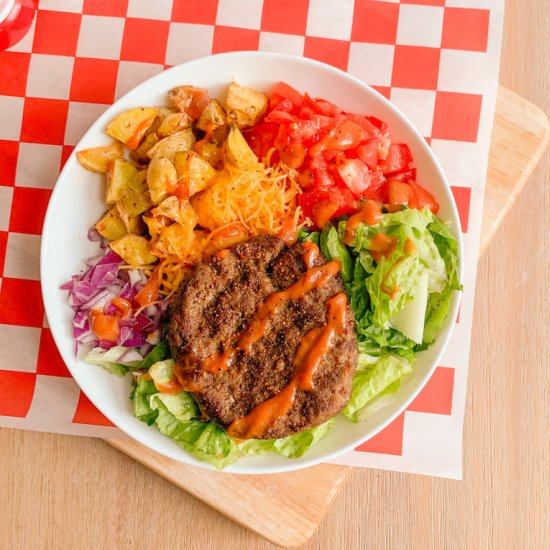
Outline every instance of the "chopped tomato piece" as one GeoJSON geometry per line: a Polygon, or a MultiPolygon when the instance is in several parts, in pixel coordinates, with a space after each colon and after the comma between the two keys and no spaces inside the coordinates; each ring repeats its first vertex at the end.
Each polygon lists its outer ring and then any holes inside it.
{"type": "Polygon", "coordinates": [[[397,180],[408,183],[411,180],[416,180],[416,169],[413,168],[413,169],[393,175],[392,175],[391,179],[396,180],[397,180]]]}
{"type": "Polygon", "coordinates": [[[279,128],[277,124],[267,122],[263,122],[256,125],[251,131],[245,132],[245,137],[250,147],[259,159],[265,159],[266,156],[270,149],[274,147],[274,143],[278,133],[279,128]]]}
{"type": "Polygon", "coordinates": [[[338,162],[337,167],[337,171],[339,175],[348,188],[354,195],[358,196],[369,188],[370,180],[370,176],[369,169],[363,161],[359,159],[343,159],[338,162]]]}
{"type": "Polygon", "coordinates": [[[356,148],[362,142],[362,130],[360,126],[354,122],[348,119],[344,119],[331,131],[323,136],[315,145],[310,148],[309,155],[315,156],[326,150],[342,151],[356,148]]]}
{"type": "Polygon", "coordinates": [[[310,191],[303,193],[298,196],[298,203],[301,208],[303,217],[312,219],[317,227],[321,228],[331,219],[353,212],[357,211],[357,202],[350,191],[345,188],[340,188],[334,187],[327,190],[317,191],[310,191]]]}
{"type": "Polygon", "coordinates": [[[304,119],[309,118],[313,115],[324,114],[321,108],[316,101],[311,98],[307,93],[305,93],[302,102],[299,113],[299,117],[304,119]]]}
{"type": "Polygon", "coordinates": [[[380,141],[376,138],[371,138],[364,143],[357,147],[356,151],[357,157],[361,160],[372,170],[376,169],[378,163],[379,155],[379,147],[380,141]]]}
{"type": "Polygon", "coordinates": [[[274,87],[271,95],[271,99],[274,100],[274,104],[272,105],[270,100],[270,108],[272,108],[280,102],[280,101],[285,99],[290,101],[296,108],[300,108],[302,101],[302,95],[296,90],[287,84],[283,82],[278,82],[274,87]]]}
{"type": "Polygon", "coordinates": [[[408,183],[414,193],[414,199],[412,199],[411,206],[418,209],[422,209],[427,206],[434,214],[437,214],[439,210],[439,204],[430,193],[418,184],[412,180],[408,183]]]}
{"type": "Polygon", "coordinates": [[[325,115],[330,117],[334,117],[343,111],[336,105],[328,101],[324,100],[316,99],[316,103],[321,113],[325,115]]]}
{"type": "Polygon", "coordinates": [[[363,140],[382,136],[380,129],[371,122],[368,117],[352,113],[350,113],[345,116],[361,127],[363,131],[363,140]]]}
{"type": "Polygon", "coordinates": [[[329,170],[329,166],[326,160],[319,156],[311,159],[309,165],[313,178],[314,185],[320,188],[327,188],[335,184],[335,180],[333,176],[329,170]]]}
{"type": "Polygon", "coordinates": [[[387,183],[388,203],[391,207],[400,206],[408,206],[411,199],[414,193],[410,185],[407,183],[394,179],[390,179],[387,183]]]}
{"type": "Polygon", "coordinates": [[[388,156],[380,166],[381,171],[386,175],[392,175],[397,173],[406,171],[411,169],[413,164],[413,158],[409,147],[405,144],[394,144],[392,143],[389,148],[388,156]]]}
{"type": "Polygon", "coordinates": [[[370,199],[374,201],[383,202],[387,202],[384,196],[385,194],[384,184],[386,183],[386,179],[384,175],[380,171],[376,170],[369,173],[369,186],[365,192],[361,193],[360,198],[363,199],[370,199]]]}
{"type": "Polygon", "coordinates": [[[289,167],[293,169],[298,169],[304,162],[307,152],[306,147],[298,140],[292,139],[287,130],[286,126],[280,125],[278,133],[275,142],[275,146],[278,150],[280,155],[281,161],[289,167]]]}

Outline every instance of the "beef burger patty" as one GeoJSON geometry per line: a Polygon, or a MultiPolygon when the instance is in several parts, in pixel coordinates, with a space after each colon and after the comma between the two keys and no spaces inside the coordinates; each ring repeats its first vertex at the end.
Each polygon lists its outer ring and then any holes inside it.
{"type": "Polygon", "coordinates": [[[353,315],[345,298],[341,277],[335,270],[326,277],[324,271],[332,267],[314,245],[298,243],[288,248],[279,238],[261,235],[221,252],[197,266],[173,303],[168,336],[178,375],[184,386],[193,392],[204,415],[229,429],[229,433],[240,437],[279,438],[316,426],[335,416],[349,400],[352,379],[356,365],[357,345],[353,315]],[[315,362],[310,381],[297,377],[297,372],[315,362]],[[309,274],[317,283],[303,294],[301,284],[309,274]],[[243,418],[255,417],[254,431],[244,430],[243,418]],[[255,333],[246,346],[242,337],[255,333]],[[331,332],[331,317],[338,328],[331,332]],[[340,312],[339,329],[337,325],[337,305],[340,312]],[[266,302],[275,305],[266,311],[266,302]],[[303,355],[302,367],[296,367],[303,355]]]}

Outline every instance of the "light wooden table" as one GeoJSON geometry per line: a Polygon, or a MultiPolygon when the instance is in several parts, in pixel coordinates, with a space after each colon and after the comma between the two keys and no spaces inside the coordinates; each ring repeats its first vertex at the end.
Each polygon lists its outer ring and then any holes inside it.
{"type": "MultiPolygon", "coordinates": [[[[550,548],[550,329],[550,158],[547,154],[480,262],[464,440],[464,480],[460,482],[371,470],[355,470],[314,538],[303,548],[342,549],[535,549],[550,548]]],[[[248,531],[240,527],[101,441],[2,429],[0,433],[0,549],[152,548],[219,549],[275,548],[248,531]]],[[[507,9],[501,82],[550,113],[550,47],[549,40],[550,2],[546,0],[507,0],[507,9]]]]}

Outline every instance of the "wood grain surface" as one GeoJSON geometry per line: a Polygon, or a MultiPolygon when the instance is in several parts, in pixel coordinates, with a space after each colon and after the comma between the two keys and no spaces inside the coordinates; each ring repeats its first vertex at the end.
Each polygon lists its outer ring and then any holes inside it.
{"type": "MultiPolygon", "coordinates": [[[[550,440],[549,436],[550,378],[549,310],[550,276],[548,253],[550,232],[550,161],[548,153],[504,221],[480,263],[464,440],[464,480],[460,482],[371,470],[354,470],[315,536],[303,547],[329,549],[550,548],[550,440]]],[[[0,549],[109,548],[261,549],[274,547],[99,440],[0,429],[3,463],[0,469],[0,549]]],[[[546,0],[508,0],[501,82],[550,113],[550,47],[548,36],[550,5],[546,0]]]]}

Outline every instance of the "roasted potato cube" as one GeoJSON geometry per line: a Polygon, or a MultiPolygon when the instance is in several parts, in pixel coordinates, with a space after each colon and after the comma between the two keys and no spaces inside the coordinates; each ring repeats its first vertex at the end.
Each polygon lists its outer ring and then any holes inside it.
{"type": "Polygon", "coordinates": [[[209,142],[205,142],[201,140],[195,144],[195,150],[199,155],[216,169],[221,169],[223,166],[223,149],[219,147],[213,143],[209,142]]]}
{"type": "Polygon", "coordinates": [[[118,201],[116,205],[117,210],[119,215],[125,226],[127,233],[142,234],[145,228],[140,216],[138,215],[133,215],[127,210],[123,201],[118,201]]]}
{"type": "Polygon", "coordinates": [[[106,201],[107,204],[113,204],[120,200],[125,189],[131,186],[132,179],[133,179],[137,172],[136,168],[126,160],[122,159],[115,159],[110,165],[107,174],[106,201]]]}
{"type": "Polygon", "coordinates": [[[161,138],[171,135],[177,132],[185,129],[191,127],[192,121],[190,117],[185,113],[175,113],[171,114],[164,119],[156,131],[157,135],[161,138]]]}
{"type": "Polygon", "coordinates": [[[214,179],[217,174],[216,170],[205,160],[201,158],[199,154],[193,151],[177,152],[174,158],[174,163],[178,179],[178,183],[182,183],[187,186],[189,197],[206,188],[214,179]]]}
{"type": "Polygon", "coordinates": [[[225,223],[216,218],[211,215],[211,208],[212,200],[211,193],[218,184],[214,184],[211,188],[197,194],[190,198],[190,202],[197,216],[199,225],[212,231],[225,223]]]}
{"type": "Polygon", "coordinates": [[[154,157],[149,166],[147,174],[147,182],[149,189],[151,200],[154,205],[159,204],[163,199],[167,197],[170,189],[176,187],[177,175],[175,167],[169,160],[164,157],[154,157]]]}
{"type": "Polygon", "coordinates": [[[110,241],[118,239],[127,233],[127,229],[115,206],[108,210],[95,225],[95,229],[101,236],[110,241]]]}
{"type": "Polygon", "coordinates": [[[137,107],[124,112],[117,117],[107,126],[106,131],[112,137],[122,142],[131,150],[136,150],[141,141],[155,120],[158,114],[158,109],[153,107],[137,107]]]}
{"type": "Polygon", "coordinates": [[[144,165],[150,163],[150,159],[147,155],[148,151],[158,143],[159,138],[156,132],[152,132],[147,134],[140,144],[137,149],[136,149],[130,153],[130,157],[134,160],[140,165],[144,165]]]}
{"type": "Polygon", "coordinates": [[[175,196],[170,196],[165,199],[156,207],[151,211],[151,215],[155,217],[161,216],[166,217],[178,223],[183,226],[193,228],[196,226],[198,219],[196,213],[188,200],[179,199],[175,196]]]}
{"type": "Polygon", "coordinates": [[[258,163],[258,159],[248,144],[237,126],[232,126],[225,144],[225,155],[228,162],[239,168],[246,168],[254,165],[258,163]]]}
{"type": "Polygon", "coordinates": [[[226,114],[223,108],[218,101],[214,99],[210,99],[203,111],[196,125],[201,130],[207,132],[211,132],[215,129],[226,124],[227,120],[226,114]]]}
{"type": "Polygon", "coordinates": [[[115,142],[110,145],[78,151],[76,155],[78,161],[84,168],[97,173],[106,173],[111,162],[116,159],[124,159],[124,153],[123,148],[120,142],[115,142]]]}
{"type": "Polygon", "coordinates": [[[132,178],[130,187],[136,191],[143,193],[148,191],[147,178],[147,169],[143,169],[137,171],[134,177],[132,178]]]}
{"type": "Polygon", "coordinates": [[[121,198],[117,203],[117,208],[118,208],[122,218],[124,219],[121,209],[130,216],[137,216],[149,209],[152,205],[149,193],[136,191],[135,189],[130,188],[125,190],[121,198]]]}
{"type": "Polygon", "coordinates": [[[192,120],[198,120],[209,100],[207,89],[190,86],[180,86],[174,88],[169,91],[168,96],[169,101],[173,104],[175,108],[181,112],[184,112],[191,117],[192,120]]]}
{"type": "MultiPolygon", "coordinates": [[[[123,192],[121,198],[117,203],[117,207],[123,220],[138,216],[152,206],[147,180],[147,169],[138,171],[132,179],[128,187],[123,192]]],[[[127,232],[131,232],[129,228],[127,232]]]]}
{"type": "Polygon", "coordinates": [[[139,266],[152,264],[157,261],[157,257],[151,254],[149,250],[149,242],[145,237],[132,234],[128,234],[110,243],[111,249],[115,252],[128,264],[132,266],[139,266]]]}
{"type": "Polygon", "coordinates": [[[255,125],[259,120],[266,110],[268,103],[267,95],[261,92],[240,85],[233,81],[229,86],[226,103],[227,111],[228,116],[233,119],[239,128],[249,128],[255,125]]]}
{"type": "Polygon", "coordinates": [[[162,139],[152,148],[148,151],[147,156],[151,159],[158,157],[164,157],[173,163],[174,156],[177,152],[193,150],[195,142],[195,137],[191,129],[189,128],[175,133],[162,139]]]}

